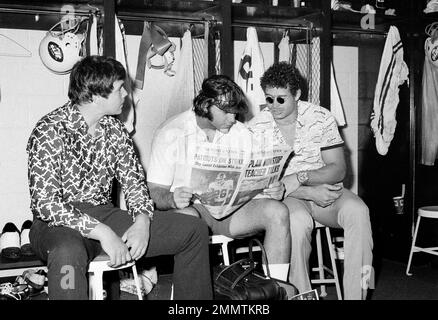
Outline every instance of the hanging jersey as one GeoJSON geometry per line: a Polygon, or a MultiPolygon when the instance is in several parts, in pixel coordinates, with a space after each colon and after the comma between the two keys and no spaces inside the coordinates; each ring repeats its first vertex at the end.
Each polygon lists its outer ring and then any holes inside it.
{"type": "Polygon", "coordinates": [[[260,84],[260,79],[265,70],[263,56],[259,44],[256,29],[250,26],[247,30],[247,41],[240,61],[236,83],[239,85],[246,95],[250,105],[248,119],[260,112],[260,106],[265,104],[265,96],[260,84]]]}
{"type": "Polygon", "coordinates": [[[421,129],[421,164],[433,166],[438,153],[438,125],[437,127],[438,119],[438,68],[434,66],[427,56],[427,51],[424,52],[426,56],[424,60],[422,83],[422,101],[421,99],[422,106],[421,129]]]}
{"type": "Polygon", "coordinates": [[[408,80],[408,68],[403,59],[403,47],[398,30],[395,26],[391,26],[386,40],[380,66],[375,92],[373,108],[373,113],[371,117],[371,127],[375,137],[377,151],[382,155],[386,155],[390,144],[393,138],[396,126],[395,114],[399,101],[399,87],[404,81],[408,80]]]}

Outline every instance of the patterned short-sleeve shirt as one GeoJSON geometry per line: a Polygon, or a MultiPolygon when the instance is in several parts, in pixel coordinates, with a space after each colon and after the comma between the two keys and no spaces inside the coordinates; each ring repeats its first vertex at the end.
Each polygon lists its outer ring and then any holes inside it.
{"type": "Polygon", "coordinates": [[[27,147],[28,157],[28,174],[31,199],[31,210],[37,218],[48,222],[49,226],[66,226],[78,231],[85,236],[100,222],[75,208],[72,203],[81,202],[97,205],[106,204],[111,201],[111,194],[114,177],[120,182],[127,204],[128,212],[134,217],[141,213],[151,215],[153,211],[153,203],[150,198],[143,169],[135,153],[132,140],[121,122],[116,118],[109,116],[104,116],[96,126],[95,137],[88,134],[88,126],[78,108],[74,105],[68,103],[43,117],[36,125],[30,136],[27,147]]]}
{"type": "MultiPolygon", "coordinates": [[[[339,133],[336,121],[332,114],[326,109],[308,102],[298,101],[298,112],[295,138],[293,148],[295,154],[288,166],[284,175],[288,175],[303,170],[314,170],[323,167],[325,164],[322,158],[321,150],[333,146],[340,145],[344,142],[339,133]]],[[[268,136],[275,145],[288,145],[286,141],[269,110],[266,108],[248,122],[248,126],[255,135],[261,135],[268,136]]]]}

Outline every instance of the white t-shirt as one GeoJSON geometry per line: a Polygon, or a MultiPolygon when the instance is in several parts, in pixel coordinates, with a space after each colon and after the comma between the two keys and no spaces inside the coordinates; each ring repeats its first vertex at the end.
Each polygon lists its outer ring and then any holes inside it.
{"type": "MultiPolygon", "coordinates": [[[[298,113],[295,137],[293,149],[295,154],[289,163],[285,173],[286,176],[302,170],[314,170],[323,167],[325,164],[322,158],[321,149],[342,144],[343,141],[339,133],[336,121],[333,115],[327,109],[308,102],[298,101],[298,113]]],[[[248,122],[248,126],[256,136],[262,135],[270,138],[275,145],[288,145],[269,110],[266,108],[248,122]]]]}
{"type": "Polygon", "coordinates": [[[186,181],[190,181],[190,170],[187,169],[194,164],[194,155],[198,146],[203,144],[212,145],[219,145],[225,149],[244,150],[246,154],[250,154],[252,146],[251,133],[241,122],[236,122],[227,134],[217,131],[212,142],[208,142],[206,133],[197,125],[195,113],[190,109],[169,119],[160,126],[155,133],[152,145],[151,155],[149,165],[147,169],[147,181],[150,182],[167,186],[171,186],[171,192],[177,187],[188,186],[186,181]]]}

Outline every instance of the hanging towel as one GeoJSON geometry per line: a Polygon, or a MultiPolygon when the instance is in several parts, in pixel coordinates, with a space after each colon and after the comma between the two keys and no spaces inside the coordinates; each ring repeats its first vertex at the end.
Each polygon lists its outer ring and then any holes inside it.
{"type": "MultiPolygon", "coordinates": [[[[433,166],[438,153],[438,76],[438,67],[434,66],[428,55],[428,51],[425,49],[425,55],[422,80],[422,101],[421,99],[422,106],[421,129],[421,163],[425,165],[433,166]]],[[[430,38],[425,42],[425,46],[430,39],[430,38]]]]}
{"type": "Polygon", "coordinates": [[[168,119],[174,115],[178,114],[191,108],[194,97],[193,53],[191,33],[188,29],[184,34],[182,40],[182,44],[180,54],[177,63],[177,71],[170,95],[169,101],[167,105],[166,119],[168,119]]]}
{"type": "Polygon", "coordinates": [[[99,51],[98,48],[98,44],[97,25],[97,16],[93,13],[90,18],[91,22],[91,24],[89,34],[89,42],[88,40],[89,46],[89,55],[98,55],[99,51]]]}
{"type": "Polygon", "coordinates": [[[395,26],[391,26],[388,33],[383,52],[375,92],[373,110],[371,117],[371,128],[376,139],[376,147],[379,154],[386,155],[390,144],[393,138],[396,127],[395,113],[399,102],[399,87],[404,81],[408,81],[408,68],[403,59],[403,47],[398,30],[395,26]]]}
{"type": "Polygon", "coordinates": [[[290,48],[289,41],[290,39],[288,35],[286,34],[284,34],[278,46],[279,50],[279,62],[285,62],[290,63],[290,57],[291,59],[290,52],[290,48]]]}
{"type": "Polygon", "coordinates": [[[335,118],[338,126],[345,126],[346,122],[343,108],[335,76],[334,70],[333,63],[331,63],[331,72],[330,93],[331,101],[330,110],[332,114],[335,118]]]}
{"type": "Polygon", "coordinates": [[[210,33],[209,28],[209,22],[204,22],[204,39],[192,39],[193,51],[194,80],[194,90],[195,96],[199,92],[202,86],[203,80],[208,77],[208,55],[209,33],[210,33]]]}
{"type": "Polygon", "coordinates": [[[128,131],[131,132],[134,130],[135,106],[134,107],[133,89],[131,83],[128,79],[130,79],[130,71],[127,58],[128,57],[126,39],[124,26],[122,22],[115,16],[115,56],[116,60],[120,62],[124,67],[127,73],[128,78],[125,82],[125,87],[128,92],[128,97],[125,101],[125,105],[119,118],[124,124],[128,131]]]}
{"type": "Polygon", "coordinates": [[[215,42],[215,73],[217,74],[221,74],[221,56],[220,41],[218,40],[214,40],[215,42]]]}
{"type": "Polygon", "coordinates": [[[260,84],[260,79],[265,70],[263,56],[259,44],[256,29],[250,26],[247,30],[247,40],[240,62],[238,70],[237,83],[242,89],[246,95],[249,102],[249,111],[246,120],[248,120],[261,111],[259,106],[265,104],[265,96],[260,84]]]}

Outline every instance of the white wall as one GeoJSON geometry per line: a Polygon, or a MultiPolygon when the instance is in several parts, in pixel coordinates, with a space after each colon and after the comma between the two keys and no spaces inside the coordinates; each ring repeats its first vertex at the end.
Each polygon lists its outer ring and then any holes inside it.
{"type": "Polygon", "coordinates": [[[45,68],[40,61],[38,50],[39,43],[46,33],[42,31],[32,31],[4,29],[0,29],[0,89],[1,93],[0,110],[0,229],[8,222],[14,222],[20,230],[23,221],[32,218],[29,208],[29,194],[27,184],[27,166],[26,143],[31,131],[36,123],[43,115],[64,103],[67,92],[68,76],[55,75],[45,68]],[[3,36],[9,37],[20,44],[31,52],[31,57],[20,57],[26,51],[3,36]]]}

